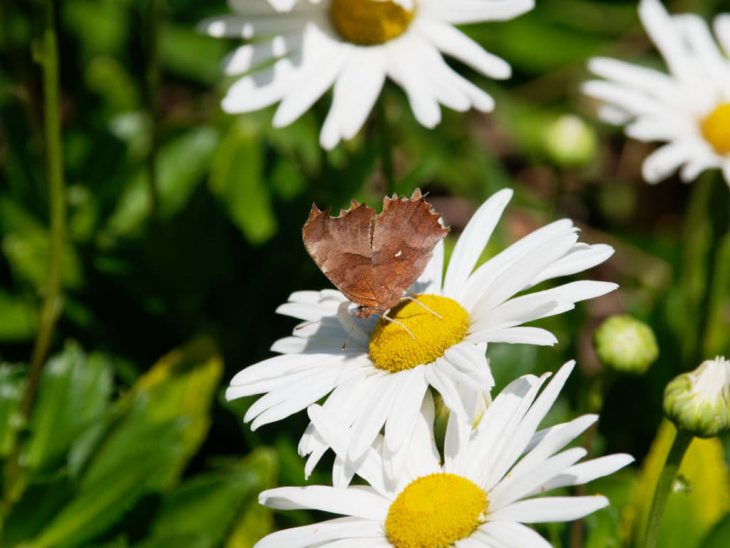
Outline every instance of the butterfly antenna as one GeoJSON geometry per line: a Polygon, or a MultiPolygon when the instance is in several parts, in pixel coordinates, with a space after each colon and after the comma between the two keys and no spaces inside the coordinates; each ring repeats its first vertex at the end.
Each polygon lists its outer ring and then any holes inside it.
{"type": "Polygon", "coordinates": [[[341,351],[345,351],[350,340],[355,327],[354,324],[349,331],[346,339],[343,343],[341,347],[341,351]]]}
{"type": "Polygon", "coordinates": [[[295,325],[294,331],[299,331],[297,330],[303,329],[311,325],[313,325],[321,322],[321,320],[313,320],[311,321],[305,322],[297,325],[296,327],[295,325]]]}
{"type": "Polygon", "coordinates": [[[383,313],[382,318],[401,327],[403,329],[415,340],[416,336],[401,322],[392,318],[387,315],[387,312],[383,313]]]}
{"type": "Polygon", "coordinates": [[[438,318],[442,320],[444,319],[442,315],[439,314],[429,307],[422,302],[417,299],[416,296],[409,292],[407,292],[406,298],[417,304],[438,318]]]}

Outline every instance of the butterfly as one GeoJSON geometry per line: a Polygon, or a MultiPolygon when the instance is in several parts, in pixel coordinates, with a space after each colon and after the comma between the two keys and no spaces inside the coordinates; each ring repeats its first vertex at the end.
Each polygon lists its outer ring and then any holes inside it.
{"type": "Polygon", "coordinates": [[[305,248],[322,272],[349,300],[358,305],[354,315],[360,318],[367,318],[374,314],[384,315],[402,300],[406,291],[421,275],[432,255],[435,246],[445,237],[449,230],[440,223],[440,217],[417,188],[410,198],[385,197],[381,214],[366,205],[353,201],[350,208],[333,218],[328,210],[322,211],[314,204],[302,231],[305,248]]]}

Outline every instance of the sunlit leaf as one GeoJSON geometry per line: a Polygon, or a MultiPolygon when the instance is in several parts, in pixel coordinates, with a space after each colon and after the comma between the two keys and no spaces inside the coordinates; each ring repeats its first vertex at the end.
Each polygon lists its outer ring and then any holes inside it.
{"type": "Polygon", "coordinates": [[[42,468],[62,457],[70,446],[83,431],[102,416],[109,403],[112,386],[112,374],[110,364],[100,355],[87,356],[77,344],[68,343],[62,354],[56,356],[44,367],[30,423],[31,436],[23,451],[24,460],[29,468],[42,468]]]}
{"type": "Polygon", "coordinates": [[[60,543],[77,544],[97,536],[115,522],[145,493],[167,490],[175,484],[182,470],[205,436],[210,422],[209,410],[222,370],[222,363],[211,343],[205,340],[199,340],[166,356],[147,373],[117,405],[117,418],[106,433],[97,440],[98,444],[84,467],[76,494],[30,545],[35,546],[51,546],[60,543]]]}

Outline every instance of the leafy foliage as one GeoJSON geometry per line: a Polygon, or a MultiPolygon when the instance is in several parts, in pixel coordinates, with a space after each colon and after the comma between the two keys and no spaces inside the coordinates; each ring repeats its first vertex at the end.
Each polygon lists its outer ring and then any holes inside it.
{"type": "MultiPolygon", "coordinates": [[[[380,167],[383,127],[391,135],[399,193],[424,188],[458,234],[477,203],[503,186],[515,187],[516,199],[485,255],[492,255],[533,228],[563,216],[573,217],[584,229],[584,240],[614,244],[618,254],[591,277],[620,282],[621,291],[541,323],[559,336],[559,346],[548,349],[494,344],[489,351],[499,389],[518,374],[550,371],[574,356],[582,368],[551,417],[553,421],[602,408],[600,429],[585,440],[593,453],[629,451],[648,469],[665,447],[651,440],[660,421],[662,388],[673,375],[697,365],[698,356],[730,352],[730,285],[717,284],[709,301],[701,298],[711,281],[729,279],[730,243],[721,226],[727,219],[728,191],[716,181],[706,181],[700,193],[672,181],[650,188],[641,179],[640,164],[648,148],[592,123],[593,107],[576,92],[589,56],[609,53],[656,64],[637,22],[634,0],[541,0],[534,11],[512,22],[469,26],[470,36],[514,65],[514,79],[497,85],[459,67],[498,101],[494,115],[445,112],[441,126],[427,131],[416,123],[400,90],[386,87],[382,108],[355,139],[326,154],[316,141],[328,98],[287,129],[271,129],[271,110],[235,117],[223,115],[218,105],[225,82],[218,69],[221,58],[237,44],[205,38],[194,30],[200,18],[227,10],[225,2],[166,1],[157,34],[162,81],[157,92],[159,141],[155,147],[145,96],[148,29],[144,3],[125,0],[63,0],[59,5],[62,107],[69,236],[63,257],[63,311],[29,423],[23,425],[18,412],[47,278],[48,230],[41,109],[42,80],[29,46],[37,35],[37,3],[11,1],[0,6],[0,335],[0,458],[5,466],[17,438],[23,463],[22,495],[7,511],[0,546],[249,546],[273,528],[311,523],[313,516],[298,511],[274,516],[256,503],[256,494],[269,486],[304,484],[303,465],[295,449],[306,419],[299,415],[253,433],[239,421],[252,399],[224,404],[221,391],[237,369],[269,356],[269,345],[293,327],[273,311],[294,290],[328,287],[303,250],[300,231],[312,202],[338,209],[354,197],[378,205],[386,189],[380,167]],[[643,377],[605,379],[589,341],[601,318],[620,311],[634,314],[654,326],[661,351],[659,361],[643,377]],[[567,113],[577,113],[594,139],[583,157],[565,164],[555,152],[554,123],[567,113]],[[149,186],[149,154],[155,153],[157,207],[149,186]]],[[[726,453],[719,441],[688,455],[687,489],[670,508],[661,536],[688,546],[728,546],[726,453]]],[[[647,473],[631,469],[594,486],[611,498],[613,506],[588,518],[577,530],[558,524],[542,531],[557,546],[591,546],[620,546],[638,497],[647,497],[647,473]]],[[[680,7],[708,15],[724,8],[720,0],[687,0],[680,7]]],[[[327,483],[328,474],[316,471],[311,483],[327,483]]]]}

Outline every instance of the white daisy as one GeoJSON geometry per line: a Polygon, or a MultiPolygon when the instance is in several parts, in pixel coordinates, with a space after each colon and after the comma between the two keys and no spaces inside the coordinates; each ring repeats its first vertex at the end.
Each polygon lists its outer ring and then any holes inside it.
{"type": "Polygon", "coordinates": [[[333,101],[321,132],[321,145],[329,150],[342,139],[352,138],[361,128],[378,97],[387,77],[391,79],[405,91],[415,116],[422,125],[431,128],[439,124],[441,104],[460,112],[475,108],[482,111],[491,111],[495,103],[490,96],[454,71],[443,58],[444,54],[491,78],[504,79],[511,75],[510,66],[500,58],[488,53],[453,25],[511,19],[533,8],[533,0],[285,0],[228,0],[234,15],[211,18],[201,23],[202,30],[215,37],[243,38],[251,41],[238,48],[225,59],[225,74],[240,77],[229,89],[223,101],[223,109],[231,113],[249,112],[280,103],[272,123],[277,127],[287,126],[301,116],[330,88],[334,88],[333,101]],[[272,6],[290,11],[278,14],[272,6]]]}
{"type": "MultiPolygon", "coordinates": [[[[474,430],[456,420],[450,420],[447,428],[443,460],[436,449],[432,429],[434,414],[431,396],[425,399],[409,443],[403,473],[396,483],[390,483],[384,473],[383,441],[380,437],[359,464],[356,472],[369,484],[364,486],[315,486],[278,488],[263,492],[259,498],[261,504],[277,509],[313,509],[343,516],[332,520],[273,533],[259,541],[256,548],[327,546],[397,547],[401,548],[438,546],[519,548],[551,546],[540,535],[523,524],[576,520],[609,504],[604,496],[540,496],[547,491],[566,486],[580,485],[615,472],[634,461],[630,455],[616,454],[582,462],[587,450],[578,447],[562,450],[598,419],[597,415],[587,415],[537,432],[537,428],[553,404],[573,367],[573,361],[563,366],[538,397],[538,392],[547,377],[524,376],[510,384],[494,401],[474,430]]],[[[355,435],[342,422],[319,406],[312,406],[309,411],[312,422],[342,460],[355,435]]]]}
{"type": "Polygon", "coordinates": [[[587,82],[584,87],[585,93],[606,102],[599,114],[606,122],[626,126],[626,135],[642,141],[658,141],[667,143],[652,154],[644,163],[643,174],[648,183],[660,182],[679,169],[683,181],[690,182],[706,169],[721,168],[727,181],[730,185],[730,14],[720,15],[714,21],[715,38],[704,20],[692,13],[671,17],[658,0],[641,0],[639,14],[646,30],[665,60],[669,73],[608,58],[594,58],[589,65],[590,71],[606,79],[587,82]]]}
{"type": "MultiPolygon", "coordinates": [[[[468,224],[455,246],[443,281],[444,249],[440,243],[419,281],[410,290],[418,296],[417,301],[406,301],[388,314],[399,323],[373,318],[369,321],[357,320],[349,314],[353,305],[338,290],[296,292],[276,311],[305,321],[294,329],[293,336],[278,340],[271,349],[282,354],[246,368],[233,378],[225,395],[229,400],[264,393],[248,410],[244,418],[254,429],[291,415],[326,397],[325,408],[353,429],[353,445],[348,449],[354,462],[366,452],[383,428],[386,452],[395,457],[416,420],[423,400],[431,386],[455,414],[472,421],[483,408],[483,399],[494,384],[485,352],[487,343],[498,342],[551,345],[557,341],[549,331],[520,324],[571,310],[578,301],[600,296],[616,288],[616,284],[593,281],[579,281],[519,296],[514,295],[545,280],[579,272],[605,261],[614,251],[610,246],[578,243],[577,229],[570,220],[560,220],[530,234],[473,270],[513,192],[503,189],[482,205],[468,224]]],[[[329,446],[309,425],[299,445],[300,454],[310,456],[305,469],[308,475],[329,446]]]]}

